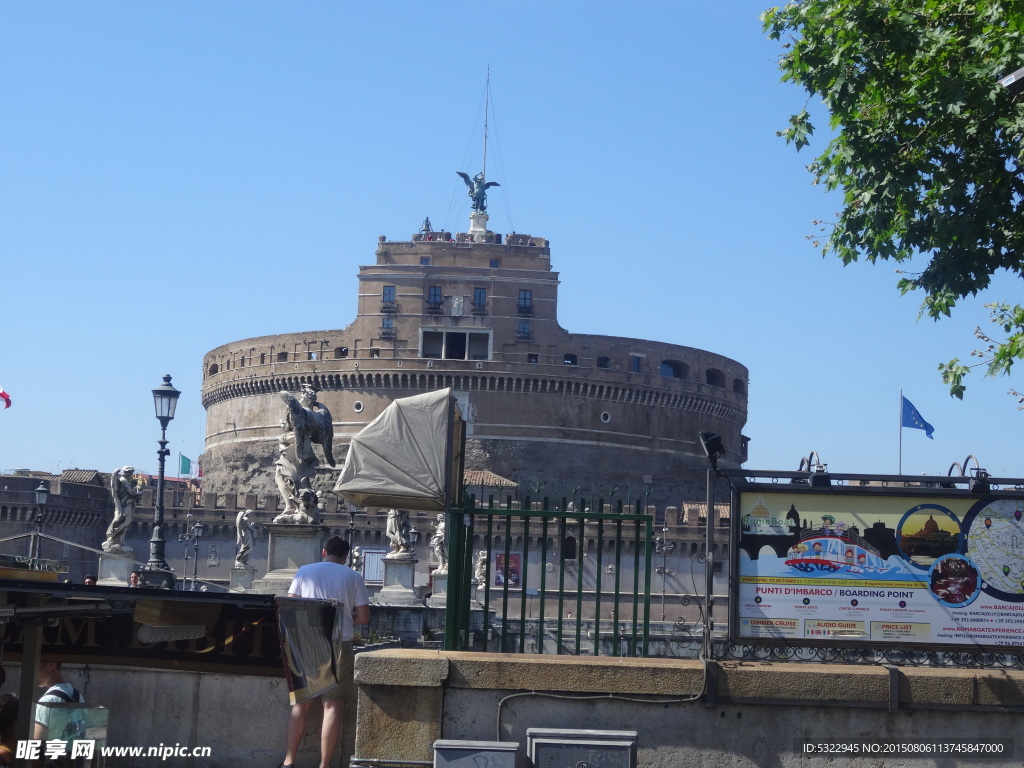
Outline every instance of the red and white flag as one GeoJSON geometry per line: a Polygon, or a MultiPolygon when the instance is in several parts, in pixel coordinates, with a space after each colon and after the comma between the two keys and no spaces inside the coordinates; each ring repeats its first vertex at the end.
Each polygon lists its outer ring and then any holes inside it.
{"type": "Polygon", "coordinates": [[[11,407],[11,398],[8,393],[7,394],[1,386],[0,389],[0,399],[3,399],[5,409],[11,407]]]}

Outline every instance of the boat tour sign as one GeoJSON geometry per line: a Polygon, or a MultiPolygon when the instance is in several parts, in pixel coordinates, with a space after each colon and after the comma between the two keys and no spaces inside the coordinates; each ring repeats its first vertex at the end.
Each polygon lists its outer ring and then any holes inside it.
{"type": "Polygon", "coordinates": [[[860,644],[916,644],[987,647],[1024,646],[1024,497],[929,493],[862,493],[847,487],[828,492],[775,485],[736,490],[733,509],[739,520],[734,548],[737,591],[733,604],[733,637],[770,641],[854,641],[860,644]]]}

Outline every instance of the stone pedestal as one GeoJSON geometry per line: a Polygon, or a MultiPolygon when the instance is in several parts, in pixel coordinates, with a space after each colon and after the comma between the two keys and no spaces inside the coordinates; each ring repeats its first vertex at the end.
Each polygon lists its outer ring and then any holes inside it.
{"type": "Polygon", "coordinates": [[[100,554],[99,559],[97,585],[127,587],[130,572],[139,567],[134,561],[114,554],[100,554]]]}
{"type": "Polygon", "coordinates": [[[385,605],[422,605],[423,601],[416,596],[414,589],[415,566],[418,561],[411,557],[401,557],[397,558],[385,557],[382,561],[384,565],[383,587],[378,594],[378,600],[385,605]]]}
{"type": "Polygon", "coordinates": [[[469,234],[473,236],[475,241],[479,242],[485,236],[490,234],[487,225],[490,216],[485,212],[481,211],[475,211],[470,214],[470,224],[469,234]]]}
{"type": "Polygon", "coordinates": [[[229,592],[252,592],[254,583],[255,569],[251,568],[232,568],[230,571],[230,581],[229,592]]]}
{"type": "Polygon", "coordinates": [[[322,551],[329,529],[321,525],[277,524],[270,523],[263,526],[268,534],[268,563],[267,572],[263,579],[254,580],[252,590],[258,593],[285,596],[299,567],[322,560],[322,551]]]}
{"type": "Polygon", "coordinates": [[[441,608],[445,608],[447,603],[447,597],[448,573],[438,574],[436,570],[432,576],[432,585],[433,585],[431,597],[427,601],[427,605],[431,607],[441,608]]]}

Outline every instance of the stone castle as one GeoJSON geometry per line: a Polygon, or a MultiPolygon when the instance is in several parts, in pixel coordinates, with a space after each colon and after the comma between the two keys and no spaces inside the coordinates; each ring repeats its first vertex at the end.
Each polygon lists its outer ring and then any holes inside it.
{"type": "Polygon", "coordinates": [[[330,492],[346,455],[348,440],[395,399],[451,386],[467,424],[466,469],[488,471],[526,488],[542,486],[553,496],[571,496],[578,486],[588,495],[646,496],[652,505],[680,504],[703,496],[706,461],[696,436],[701,429],[719,433],[727,449],[721,467],[739,467],[746,458],[747,369],[735,360],[707,351],[665,342],[568,332],[557,321],[559,272],[552,271],[550,243],[542,237],[516,233],[503,236],[486,230],[487,213],[474,209],[469,233],[435,232],[428,219],[409,241],[378,240],[375,264],[358,267],[358,317],[344,329],[263,336],[227,343],[204,355],[202,401],[207,411],[206,445],[202,460],[206,493],[274,494],[273,467],[283,411],[279,394],[311,385],[333,416],[337,468],[320,466],[314,487],[330,492]]]}

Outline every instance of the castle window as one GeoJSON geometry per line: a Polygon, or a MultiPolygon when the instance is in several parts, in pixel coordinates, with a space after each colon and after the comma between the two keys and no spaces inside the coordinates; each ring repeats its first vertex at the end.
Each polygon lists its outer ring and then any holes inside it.
{"type": "Polygon", "coordinates": [[[528,353],[527,359],[529,364],[537,364],[539,361],[539,355],[535,353],[528,353]]]}
{"type": "Polygon", "coordinates": [[[441,286],[429,286],[427,298],[426,311],[432,313],[440,313],[442,308],[443,296],[441,286]]]}
{"type": "Polygon", "coordinates": [[[519,290],[519,295],[517,303],[517,314],[524,315],[533,315],[532,290],[519,290]]]}
{"type": "Polygon", "coordinates": [[[531,323],[527,320],[523,320],[518,322],[516,339],[522,341],[527,341],[532,338],[531,323]]]}
{"type": "Polygon", "coordinates": [[[429,256],[421,256],[420,259],[420,265],[423,266],[429,266],[431,262],[431,260],[429,256]]]}
{"type": "Polygon", "coordinates": [[[486,314],[487,298],[487,288],[476,287],[474,290],[472,306],[472,313],[479,315],[486,314]]]}
{"type": "Polygon", "coordinates": [[[282,351],[277,354],[277,362],[288,362],[288,351],[282,351]]]}
{"type": "Polygon", "coordinates": [[[707,384],[716,387],[725,388],[725,378],[724,373],[716,369],[708,369],[705,373],[705,380],[707,384]]]}
{"type": "Polygon", "coordinates": [[[746,388],[745,383],[742,379],[736,378],[733,382],[733,391],[739,394],[746,395],[746,388]]]}
{"type": "Polygon", "coordinates": [[[688,368],[685,364],[678,361],[670,360],[666,360],[661,362],[660,369],[660,376],[667,378],[673,378],[682,379],[688,377],[688,368]]]}
{"type": "Polygon", "coordinates": [[[218,373],[219,369],[218,364],[214,363],[209,366],[208,375],[214,375],[218,373]]]}
{"type": "Polygon", "coordinates": [[[335,359],[343,359],[348,357],[349,351],[348,347],[343,346],[335,348],[334,354],[335,359]]]}
{"type": "MultiPolygon", "coordinates": [[[[314,351],[309,351],[307,354],[307,359],[314,361],[318,359],[318,354],[314,351]]],[[[243,359],[243,367],[244,365],[244,357],[243,359]]]]}
{"type": "Polygon", "coordinates": [[[578,364],[578,360],[577,355],[570,353],[565,353],[563,360],[564,365],[574,366],[578,364]]]}
{"type": "Polygon", "coordinates": [[[381,333],[381,338],[394,338],[395,334],[394,321],[393,317],[389,316],[382,318],[381,333]]]}
{"type": "Polygon", "coordinates": [[[266,364],[266,354],[261,352],[260,357],[260,365],[262,365],[266,364]]]}
{"type": "Polygon", "coordinates": [[[489,263],[489,267],[493,269],[500,268],[500,259],[492,258],[489,263]]]}
{"type": "Polygon", "coordinates": [[[386,303],[391,303],[395,302],[396,298],[396,293],[395,286],[387,285],[382,288],[382,301],[386,303]]]}
{"type": "Polygon", "coordinates": [[[630,371],[633,373],[639,373],[642,371],[643,357],[638,355],[630,355],[630,371]]]}
{"type": "Polygon", "coordinates": [[[610,359],[605,356],[601,356],[597,358],[597,368],[606,369],[610,369],[610,359]]]}
{"type": "Polygon", "coordinates": [[[431,359],[470,360],[491,360],[491,334],[487,332],[471,332],[448,330],[432,330],[422,329],[421,334],[420,357],[431,359]]]}

